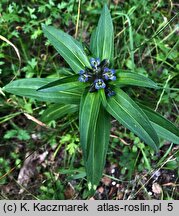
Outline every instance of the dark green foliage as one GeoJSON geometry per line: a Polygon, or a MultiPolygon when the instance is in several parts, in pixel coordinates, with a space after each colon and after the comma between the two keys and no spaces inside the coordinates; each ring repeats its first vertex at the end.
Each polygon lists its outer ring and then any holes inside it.
{"type": "MultiPolygon", "coordinates": [[[[158,6],[148,3],[132,1],[133,7],[127,1],[117,5],[111,4],[110,6],[113,22],[106,4],[100,13],[101,2],[95,1],[95,6],[90,3],[86,9],[81,8],[81,13],[87,14],[91,19],[84,18],[83,29],[79,30],[80,41],[84,40],[88,41],[92,34],[89,44],[85,45],[73,38],[76,16],[71,16],[70,12],[77,12],[77,5],[74,0],[58,3],[54,0],[47,2],[39,1],[38,7],[33,7],[33,1],[27,6],[20,2],[12,3],[7,1],[0,3],[0,13],[3,13],[3,18],[0,22],[3,27],[2,35],[6,35],[19,48],[22,59],[22,68],[23,74],[18,73],[18,65],[14,64],[16,57],[10,58],[12,49],[3,42],[0,57],[0,65],[3,65],[2,82],[7,84],[11,77],[6,75],[13,72],[18,77],[27,79],[19,79],[8,84],[2,89],[6,92],[30,98],[31,100],[23,99],[13,96],[16,105],[13,109],[20,109],[31,114],[40,108],[36,105],[43,104],[34,100],[44,101],[48,104],[53,103],[43,113],[40,120],[55,127],[57,123],[53,120],[59,120],[63,129],[68,127],[71,133],[77,133],[78,127],[75,121],[79,120],[80,139],[88,184],[92,194],[97,186],[103,173],[109,141],[111,124],[110,125],[111,115],[140,138],[129,135],[128,139],[133,140],[135,144],[128,147],[120,146],[122,153],[119,162],[122,174],[131,179],[136,166],[139,172],[145,169],[151,170],[151,162],[154,158],[152,148],[160,152],[164,139],[179,145],[179,130],[175,125],[149,107],[161,108],[159,104],[165,104],[163,110],[159,109],[166,117],[169,113],[174,115],[169,119],[173,121],[177,118],[178,109],[177,104],[178,100],[177,87],[178,60],[177,43],[173,33],[167,37],[168,32],[167,27],[163,29],[164,40],[160,39],[161,32],[158,34],[164,23],[161,17],[170,17],[165,11],[166,5],[162,0],[158,6]],[[84,82],[79,82],[79,72],[83,70],[94,73],[97,69],[90,62],[91,57],[110,62],[109,68],[117,69],[115,73],[116,80],[105,80],[105,86],[100,83],[95,88],[95,76],[84,82]],[[7,33],[5,26],[13,22],[17,23],[17,30],[10,30],[12,34],[7,33]],[[152,20],[157,20],[155,31],[150,27],[153,26],[152,20]],[[34,53],[28,52],[33,47],[39,47],[34,53]],[[50,45],[54,46],[60,56],[56,56],[55,52],[50,45]],[[44,45],[45,41],[42,33],[50,40],[44,45]],[[160,16],[155,7],[158,7],[163,14],[160,16]],[[71,69],[64,68],[67,62],[71,69]],[[96,20],[101,12],[98,24],[96,20]],[[140,152],[143,158],[138,160],[140,152]],[[13,67],[9,70],[9,62],[13,67]],[[135,17],[140,17],[140,23],[135,17]],[[97,24],[97,28],[90,27],[97,24]],[[141,141],[150,146],[145,146],[141,141]],[[149,17],[150,11],[154,11],[149,17]],[[4,10],[6,3],[8,7],[4,10]],[[52,24],[57,27],[48,26],[52,24]],[[171,102],[174,106],[173,112],[171,102]],[[140,45],[144,42],[144,47],[140,45]],[[71,122],[75,123],[72,127],[71,122]]],[[[49,176],[46,184],[40,189],[43,194],[39,195],[41,199],[60,199],[64,198],[63,194],[54,193],[56,186],[59,190],[64,191],[61,181],[51,184],[49,176]],[[47,187],[53,188],[47,193],[47,187]]],[[[10,129],[4,134],[4,139],[30,140],[29,131],[18,129],[10,129]]],[[[78,140],[70,138],[65,147],[67,154],[71,155],[67,161],[70,166],[74,161],[78,140]]],[[[177,161],[165,165],[165,169],[177,169],[177,161]]],[[[20,114],[13,113],[0,120],[2,122],[7,121],[20,114]]],[[[49,136],[49,142],[52,147],[56,141],[54,136],[49,136]]],[[[103,81],[103,74],[100,70],[99,82],[103,81]]],[[[56,155],[63,142],[61,141],[54,154],[56,155]]],[[[84,170],[81,178],[85,177],[84,170]]]]}
{"type": "MultiPolygon", "coordinates": [[[[59,53],[66,61],[75,73],[78,73],[85,78],[80,78],[80,82],[87,82],[86,87],[76,80],[78,76],[74,75],[55,81],[51,82],[47,79],[26,79],[13,82],[4,87],[5,91],[16,94],[30,97],[51,102],[70,104],[77,103],[82,92],[79,117],[80,123],[80,138],[86,170],[88,185],[91,192],[95,190],[99,182],[103,172],[109,139],[109,133],[110,129],[109,122],[109,115],[105,109],[115,118],[126,127],[132,131],[142,139],[147,144],[156,150],[159,148],[159,142],[157,134],[163,137],[167,128],[171,128],[167,134],[167,140],[176,141],[178,138],[178,129],[168,121],[154,114],[150,114],[148,110],[143,110],[121,89],[111,87],[115,91],[110,90],[110,84],[104,84],[101,74],[97,81],[93,80],[94,84],[87,93],[85,89],[89,89],[88,78],[93,73],[97,73],[97,78],[101,70],[108,71],[109,69],[104,66],[104,69],[98,68],[99,61],[105,59],[112,60],[114,48],[113,35],[113,26],[110,14],[106,5],[104,5],[97,28],[93,34],[91,41],[91,52],[96,59],[92,60],[90,65],[88,58],[83,50],[83,46],[73,38],[64,32],[53,27],[43,26],[43,30],[46,36],[59,53]],[[87,67],[88,69],[85,76],[83,71],[87,67]],[[95,69],[89,73],[90,67],[95,69]],[[109,98],[105,100],[105,93],[109,98]],[[49,84],[42,85],[43,81],[49,84]],[[91,91],[92,87],[96,91],[91,91]],[[96,82],[102,83],[97,85],[96,82]]],[[[146,77],[132,73],[125,73],[118,71],[116,86],[122,86],[135,85],[144,87],[157,88],[155,83],[146,77]]],[[[108,76],[104,78],[109,79],[108,76]]]]}

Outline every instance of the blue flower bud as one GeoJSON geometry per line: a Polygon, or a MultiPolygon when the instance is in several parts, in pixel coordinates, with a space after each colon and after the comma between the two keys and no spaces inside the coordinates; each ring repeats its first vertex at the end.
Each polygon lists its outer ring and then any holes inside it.
{"type": "Polygon", "coordinates": [[[116,76],[113,74],[115,74],[115,70],[114,69],[104,68],[103,72],[103,76],[105,79],[106,80],[112,80],[112,81],[116,80],[116,76]]]}
{"type": "Polygon", "coordinates": [[[87,82],[88,80],[88,75],[87,74],[83,74],[77,79],[81,82],[87,82]]]}
{"type": "Polygon", "coordinates": [[[114,75],[109,78],[109,79],[113,81],[117,80],[116,79],[116,75],[115,77],[114,75]]]}
{"type": "Polygon", "coordinates": [[[106,86],[106,85],[103,80],[104,79],[96,79],[94,82],[95,86],[95,90],[96,88],[97,90],[103,88],[103,90],[106,86]]]}
{"type": "Polygon", "coordinates": [[[105,91],[108,97],[109,96],[110,97],[116,95],[116,93],[109,88],[108,87],[105,91]]]}
{"type": "Polygon", "coordinates": [[[110,83],[108,83],[108,79],[109,80],[113,81],[116,80],[115,70],[113,69],[109,69],[108,67],[110,63],[108,59],[103,59],[100,63],[100,59],[98,58],[91,58],[90,60],[91,68],[86,67],[83,69],[79,71],[79,76],[78,80],[81,82],[89,82],[90,84],[89,92],[95,92],[100,89],[104,89],[105,90],[105,94],[110,97],[111,96],[115,95],[115,92],[110,89],[110,83]]]}
{"type": "Polygon", "coordinates": [[[115,95],[117,94],[113,91],[111,91],[106,94],[110,97],[115,95]]]}
{"type": "Polygon", "coordinates": [[[81,75],[85,73],[85,70],[80,70],[79,73],[81,75]]]}
{"type": "Polygon", "coordinates": [[[91,58],[90,61],[91,66],[96,69],[97,69],[97,68],[100,64],[100,59],[98,58],[94,59],[96,58],[91,58]]]}

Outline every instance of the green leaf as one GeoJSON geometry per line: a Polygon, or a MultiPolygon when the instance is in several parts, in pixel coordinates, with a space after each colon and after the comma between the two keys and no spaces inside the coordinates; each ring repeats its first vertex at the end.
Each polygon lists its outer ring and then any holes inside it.
{"type": "Polygon", "coordinates": [[[26,130],[20,129],[19,128],[17,138],[20,140],[29,140],[31,138],[29,134],[26,130]]]}
{"type": "Polygon", "coordinates": [[[93,135],[95,131],[95,126],[99,112],[99,110],[101,102],[100,98],[100,94],[96,93],[90,93],[88,92],[83,94],[80,105],[80,117],[79,115],[80,121],[80,138],[83,151],[83,153],[85,160],[86,161],[89,150],[88,150],[90,146],[89,145],[91,138],[93,135]]]}
{"type": "Polygon", "coordinates": [[[108,9],[106,4],[105,4],[102,11],[97,27],[93,33],[91,38],[90,45],[91,52],[96,56],[94,57],[99,57],[101,60],[106,59],[110,59],[108,60],[113,61],[114,49],[114,38],[113,25],[110,13],[108,9]]]}
{"type": "Polygon", "coordinates": [[[83,70],[85,66],[90,67],[91,67],[88,59],[83,49],[81,44],[68,34],[51,26],[47,26],[43,25],[42,27],[45,35],[49,40],[50,42],[55,48],[58,52],[65,60],[67,62],[74,72],[78,73],[82,68],[83,70]]]}
{"type": "Polygon", "coordinates": [[[8,130],[5,134],[3,138],[6,139],[10,139],[14,137],[16,137],[16,136],[18,132],[17,130],[11,129],[13,130],[8,130]]]}
{"type": "Polygon", "coordinates": [[[23,96],[31,98],[42,101],[52,102],[56,103],[69,104],[79,104],[81,95],[81,92],[76,90],[77,91],[71,91],[51,92],[40,92],[36,90],[40,88],[40,87],[54,81],[54,79],[40,78],[31,78],[27,79],[22,79],[14,81],[6,85],[3,89],[5,91],[16,95],[23,96]]]}
{"type": "Polygon", "coordinates": [[[134,73],[126,72],[120,72],[120,70],[117,70],[116,73],[117,79],[114,83],[115,86],[120,85],[118,86],[125,85],[129,85],[145,87],[152,88],[156,88],[154,89],[158,88],[157,84],[148,78],[142,75],[134,73]]]}
{"type": "Polygon", "coordinates": [[[98,90],[100,94],[102,103],[105,108],[107,105],[107,101],[105,93],[105,90],[103,89],[99,89],[101,90],[98,90]]]}
{"type": "Polygon", "coordinates": [[[15,137],[19,139],[20,140],[29,140],[30,138],[30,137],[29,133],[25,130],[21,129],[16,129],[18,130],[11,130],[7,131],[7,132],[4,136],[5,139],[10,139],[15,137]]]}
{"type": "Polygon", "coordinates": [[[148,119],[146,115],[140,108],[125,92],[120,89],[115,89],[116,95],[108,99],[108,102],[107,111],[122,124],[133,132],[139,137],[147,144],[156,150],[158,149],[159,141],[158,142],[158,137],[156,133],[148,119]]]}
{"type": "Polygon", "coordinates": [[[83,83],[78,81],[78,79],[79,75],[73,75],[68,77],[67,77],[53,81],[39,88],[38,91],[47,92],[51,92],[64,91],[72,89],[76,89],[78,90],[83,89],[86,85],[83,83]]]}
{"type": "Polygon", "coordinates": [[[95,132],[93,136],[91,138],[89,153],[89,155],[86,162],[86,170],[88,182],[92,183],[90,184],[91,188],[95,190],[96,186],[98,186],[100,180],[101,180],[106,160],[106,156],[109,143],[111,125],[110,124],[110,116],[108,112],[101,105],[98,118],[96,124],[95,132]]]}
{"type": "Polygon", "coordinates": [[[81,106],[80,117],[80,137],[83,153],[84,158],[87,177],[89,189],[93,192],[99,183],[100,179],[101,179],[104,167],[107,149],[109,141],[110,125],[109,115],[104,109],[102,105],[99,92],[94,93],[88,93],[83,95],[81,106]]]}
{"type": "Polygon", "coordinates": [[[166,140],[167,140],[176,144],[179,144],[179,130],[173,123],[166,119],[162,116],[156,112],[149,108],[141,104],[138,105],[143,109],[143,110],[148,117],[153,126],[156,131],[158,135],[166,140]]]}
{"type": "Polygon", "coordinates": [[[68,114],[72,114],[78,111],[79,107],[78,105],[74,104],[54,104],[52,105],[47,109],[43,112],[41,119],[41,121],[45,122],[45,123],[50,121],[52,120],[56,120],[61,118],[68,114]]]}

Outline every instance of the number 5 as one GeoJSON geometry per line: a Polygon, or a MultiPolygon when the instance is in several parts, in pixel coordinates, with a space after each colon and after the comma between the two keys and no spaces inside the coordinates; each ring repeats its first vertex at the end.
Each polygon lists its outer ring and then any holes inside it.
{"type": "Polygon", "coordinates": [[[173,209],[173,203],[168,203],[167,209],[168,211],[172,211],[173,209]]]}

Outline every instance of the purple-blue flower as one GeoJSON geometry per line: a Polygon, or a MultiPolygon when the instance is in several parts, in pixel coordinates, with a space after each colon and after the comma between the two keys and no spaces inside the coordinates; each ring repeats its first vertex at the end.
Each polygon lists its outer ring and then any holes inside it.
{"type": "Polygon", "coordinates": [[[116,76],[113,74],[115,74],[115,70],[114,69],[104,68],[103,75],[103,76],[105,79],[106,80],[112,80],[112,81],[116,80],[116,76]]]}
{"type": "Polygon", "coordinates": [[[106,85],[103,80],[104,79],[96,79],[94,82],[95,86],[95,90],[96,88],[97,90],[103,88],[103,90],[106,86],[106,85]]]}
{"type": "Polygon", "coordinates": [[[81,82],[87,82],[88,80],[88,75],[84,73],[85,74],[83,74],[77,79],[81,82]]]}
{"type": "Polygon", "coordinates": [[[96,69],[97,69],[97,68],[100,64],[100,59],[98,58],[94,59],[96,58],[91,58],[90,61],[91,66],[96,69]]]}
{"type": "Polygon", "coordinates": [[[78,80],[81,82],[87,82],[90,84],[89,88],[89,92],[95,92],[100,89],[104,89],[106,96],[110,96],[108,97],[115,95],[115,92],[110,89],[110,82],[108,81],[112,81],[116,80],[115,70],[113,69],[108,68],[108,67],[110,63],[108,59],[103,59],[101,62],[99,58],[91,58],[90,61],[91,68],[86,67],[83,69],[79,71],[79,76],[78,80]]]}
{"type": "Polygon", "coordinates": [[[79,73],[81,75],[85,73],[85,70],[80,70],[79,73]]]}

